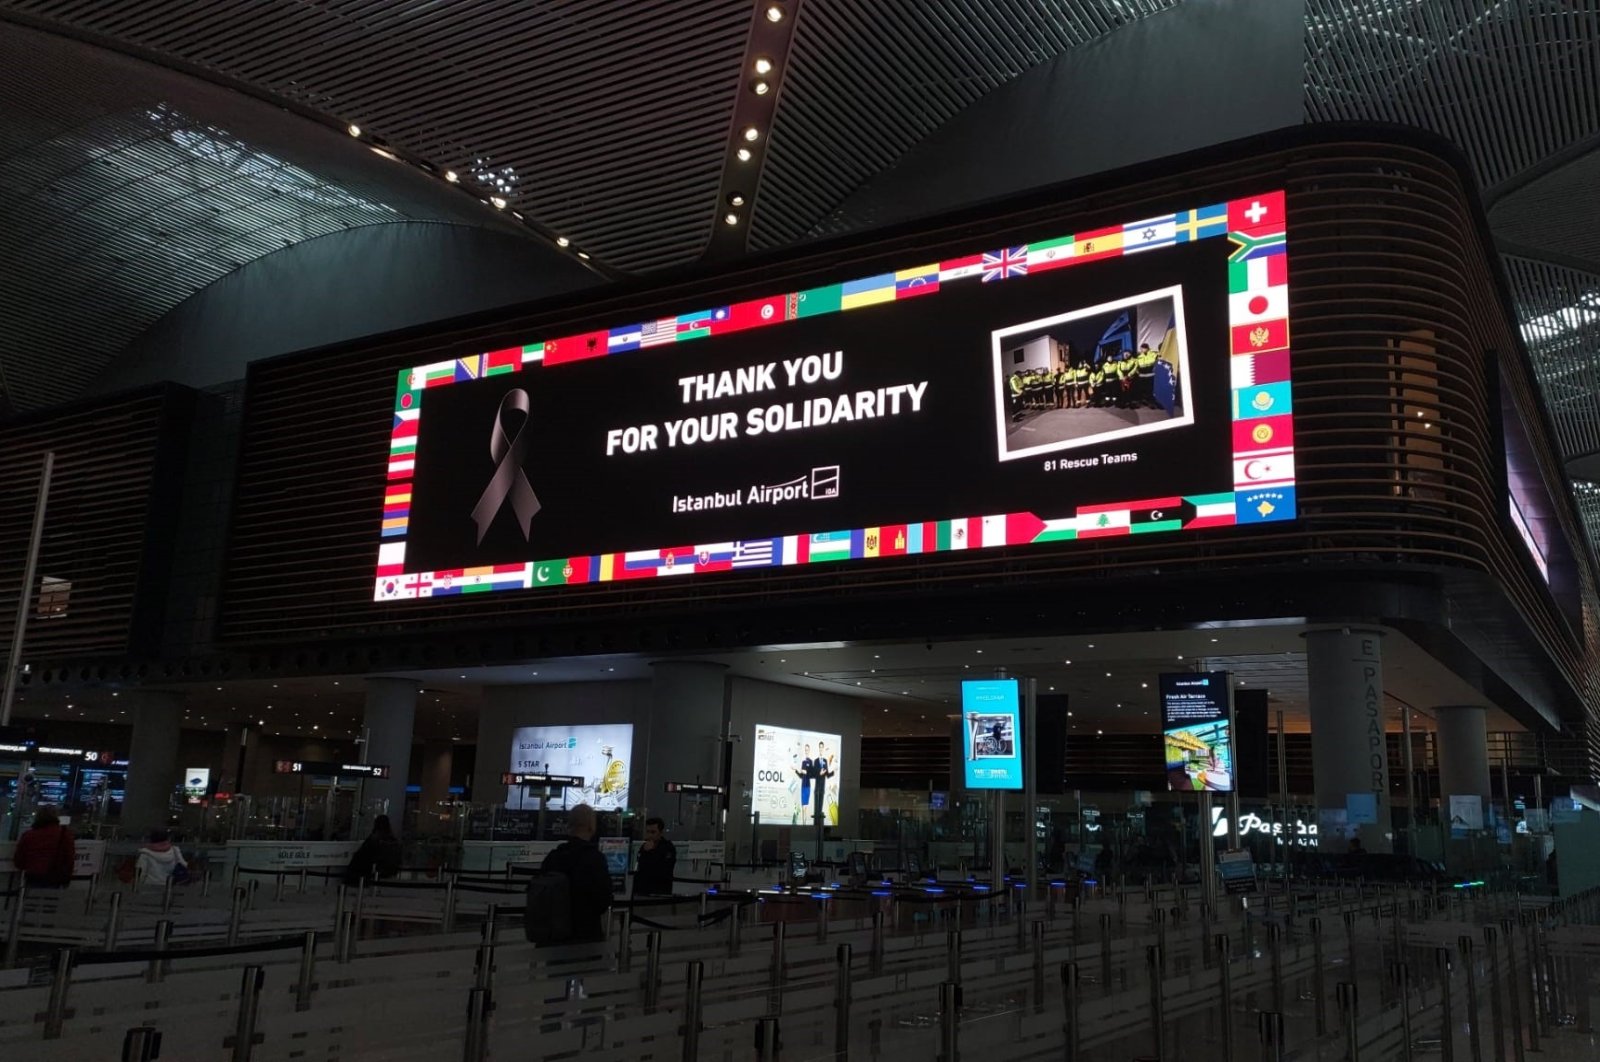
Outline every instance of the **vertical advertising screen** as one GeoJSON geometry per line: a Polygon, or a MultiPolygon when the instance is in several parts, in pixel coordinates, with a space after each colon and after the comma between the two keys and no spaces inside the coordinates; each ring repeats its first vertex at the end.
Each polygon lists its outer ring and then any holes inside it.
{"type": "Polygon", "coordinates": [[[1162,674],[1160,680],[1166,767],[1170,791],[1232,791],[1234,787],[1231,695],[1228,674],[1223,672],[1162,674]]]}
{"type": "MultiPolygon", "coordinates": [[[[620,810],[627,806],[633,727],[630,723],[590,725],[524,727],[513,732],[510,766],[512,772],[579,776],[585,781],[582,786],[568,788],[560,795],[552,794],[551,806],[572,807],[584,802],[598,810],[620,810]]],[[[506,807],[514,809],[537,809],[543,792],[513,785],[508,790],[506,807]]]]}
{"type": "Polygon", "coordinates": [[[202,803],[207,795],[210,779],[210,769],[203,767],[190,768],[185,771],[183,788],[186,803],[190,805],[197,805],[202,803]]]}
{"type": "Polygon", "coordinates": [[[966,681],[962,683],[965,778],[966,788],[1021,790],[1024,784],[1022,758],[1022,732],[1017,681],[1012,679],[966,681]]]}
{"type": "Polygon", "coordinates": [[[755,728],[752,810],[759,813],[762,824],[805,825],[813,822],[815,811],[820,801],[825,825],[839,825],[839,804],[838,793],[842,745],[840,735],[759,724],[755,728]]]}
{"type": "Polygon", "coordinates": [[[980,242],[794,282],[788,290],[723,292],[699,308],[641,302],[614,318],[572,322],[538,338],[487,352],[446,351],[396,374],[372,594],[382,602],[518,591],[553,593],[583,584],[689,578],[825,563],[850,562],[1272,523],[1296,516],[1285,193],[1272,191],[1076,231],[996,232],[980,242]]]}

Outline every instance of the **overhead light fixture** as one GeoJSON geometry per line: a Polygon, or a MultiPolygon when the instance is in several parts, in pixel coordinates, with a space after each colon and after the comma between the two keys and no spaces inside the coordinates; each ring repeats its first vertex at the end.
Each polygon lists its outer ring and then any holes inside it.
{"type": "Polygon", "coordinates": [[[756,74],[763,75],[768,74],[773,68],[773,64],[770,59],[763,57],[757,57],[754,62],[754,70],[756,74]]]}
{"type": "Polygon", "coordinates": [[[358,138],[362,135],[362,131],[358,124],[352,123],[347,126],[347,133],[352,137],[358,138]]]}
{"type": "Polygon", "coordinates": [[[388,159],[398,161],[398,157],[393,153],[383,148],[374,146],[369,149],[374,153],[388,159]]]}
{"type": "Polygon", "coordinates": [[[725,215],[724,219],[725,223],[731,226],[737,225],[740,219],[738,213],[730,212],[725,215]]]}
{"type": "Polygon", "coordinates": [[[749,149],[741,147],[736,152],[736,156],[739,161],[744,162],[750,161],[752,157],[752,153],[749,149]]]}
{"type": "Polygon", "coordinates": [[[489,202],[497,209],[503,210],[507,207],[507,202],[504,198],[497,196],[491,196],[489,202]]]}
{"type": "Polygon", "coordinates": [[[766,9],[765,16],[769,22],[778,23],[782,21],[785,16],[785,10],[778,4],[770,4],[766,9]]]}
{"type": "Polygon", "coordinates": [[[570,245],[570,241],[568,237],[558,235],[555,241],[559,247],[565,248],[570,245]]]}
{"type": "Polygon", "coordinates": [[[736,207],[742,207],[745,203],[745,198],[742,193],[735,192],[729,195],[728,201],[731,206],[736,207]]]}
{"type": "Polygon", "coordinates": [[[760,130],[754,126],[750,126],[745,129],[743,133],[743,138],[748,142],[753,142],[759,139],[760,135],[760,130]]]}
{"type": "Polygon", "coordinates": [[[769,94],[771,87],[767,81],[758,79],[752,83],[752,90],[756,95],[761,96],[769,94]]]}
{"type": "Polygon", "coordinates": [[[587,253],[582,251],[577,252],[577,257],[584,260],[589,260],[591,256],[587,253]]]}
{"type": "Polygon", "coordinates": [[[453,170],[446,170],[444,176],[446,180],[451,183],[459,183],[459,175],[453,170]]]}

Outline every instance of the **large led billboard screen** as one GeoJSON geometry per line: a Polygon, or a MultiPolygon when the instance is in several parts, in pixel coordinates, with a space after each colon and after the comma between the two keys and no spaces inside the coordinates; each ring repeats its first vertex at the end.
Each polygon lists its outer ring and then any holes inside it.
{"type": "Polygon", "coordinates": [[[1021,790],[1024,785],[1022,730],[1017,679],[995,679],[962,681],[962,706],[965,784],[968,789],[1021,790]]]}
{"type": "Polygon", "coordinates": [[[391,600],[703,574],[1283,521],[1296,513],[1284,194],[1270,192],[1073,234],[1039,233],[1039,238],[923,262],[910,258],[893,271],[703,307],[642,307],[647,319],[416,366],[398,375],[373,594],[391,600]]]}
{"type": "MultiPolygon", "coordinates": [[[[632,724],[585,725],[520,727],[513,732],[510,763],[511,773],[577,776],[583,779],[583,785],[565,789],[559,798],[552,793],[551,806],[571,807],[584,802],[599,810],[619,810],[627,807],[633,733],[632,724]]],[[[513,809],[536,809],[543,795],[541,790],[514,785],[509,787],[506,806],[513,809]]]]}
{"type": "Polygon", "coordinates": [[[837,826],[839,821],[839,795],[842,743],[840,735],[759,724],[755,727],[752,800],[752,810],[760,814],[761,823],[769,825],[808,825],[814,822],[815,812],[820,804],[826,826],[837,826]]]}

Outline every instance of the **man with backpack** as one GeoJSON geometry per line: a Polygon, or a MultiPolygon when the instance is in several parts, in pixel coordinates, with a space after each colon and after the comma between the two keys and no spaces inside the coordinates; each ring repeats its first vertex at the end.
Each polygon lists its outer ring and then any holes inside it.
{"type": "Polygon", "coordinates": [[[71,831],[60,823],[56,809],[42,806],[35,816],[33,826],[18,839],[13,855],[13,864],[21,872],[27,887],[45,886],[60,887],[69,884],[75,864],[75,838],[71,831]]]}
{"type": "Polygon", "coordinates": [[[597,826],[595,810],[582,803],[569,812],[569,837],[546,857],[538,873],[529,880],[525,918],[525,936],[536,945],[591,943],[603,941],[605,936],[604,918],[613,900],[611,875],[605,859],[594,842],[597,826]]]}

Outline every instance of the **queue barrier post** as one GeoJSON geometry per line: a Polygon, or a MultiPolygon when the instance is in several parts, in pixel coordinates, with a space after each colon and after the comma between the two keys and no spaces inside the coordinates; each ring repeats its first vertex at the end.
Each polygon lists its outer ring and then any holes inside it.
{"type": "Polygon", "coordinates": [[[702,997],[704,973],[704,963],[697,960],[686,963],[686,983],[683,1028],[683,1062],[697,1062],[699,1055],[698,1049],[702,1018],[702,997]]]}
{"type": "Polygon", "coordinates": [[[234,1034],[224,1046],[232,1046],[232,1062],[249,1062],[255,1045],[263,1039],[256,1031],[260,997],[265,981],[264,968],[258,965],[244,967],[242,972],[239,1005],[234,1034]]]}
{"type": "MultiPolygon", "coordinates": [[[[153,945],[154,950],[161,952],[166,951],[169,945],[171,933],[174,925],[172,921],[164,919],[157,922],[154,930],[153,945]]],[[[167,964],[166,960],[158,958],[151,960],[147,968],[146,977],[147,983],[159,983],[164,980],[167,964]]]]}
{"type": "Polygon", "coordinates": [[[296,1011],[304,1011],[309,1009],[314,985],[315,968],[316,930],[307,930],[303,939],[298,979],[296,985],[296,1011]]]}
{"type": "Polygon", "coordinates": [[[58,950],[53,965],[53,973],[44,1021],[43,1038],[47,1040],[60,1039],[65,1019],[72,1015],[67,1006],[72,970],[75,957],[75,949],[68,947],[58,950]]]}

